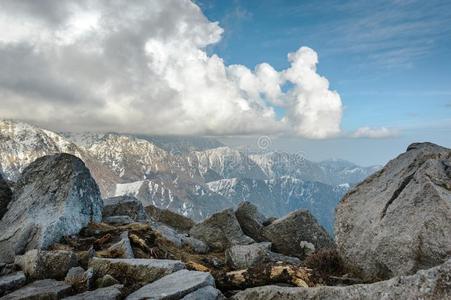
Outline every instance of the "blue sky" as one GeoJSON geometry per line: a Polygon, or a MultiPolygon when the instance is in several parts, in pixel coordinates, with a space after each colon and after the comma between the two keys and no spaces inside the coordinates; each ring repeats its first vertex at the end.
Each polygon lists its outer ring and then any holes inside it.
{"type": "MultiPolygon", "coordinates": [[[[360,144],[363,149],[369,148],[381,150],[392,144],[393,151],[385,151],[386,155],[377,153],[374,163],[383,163],[396,151],[402,151],[409,142],[429,140],[451,147],[451,1],[416,1],[412,0],[386,1],[320,1],[256,0],[238,1],[203,0],[197,2],[210,20],[217,20],[225,30],[223,40],[209,51],[219,54],[227,64],[243,64],[251,68],[262,62],[268,62],[277,69],[287,68],[288,63],[285,54],[302,46],[309,46],[319,54],[318,73],[328,78],[331,88],[339,92],[345,107],[342,124],[344,131],[351,131],[363,126],[376,127],[384,126],[399,129],[399,137],[383,141],[335,141],[339,150],[341,143],[360,144]]],[[[352,158],[353,154],[344,151],[342,155],[352,158]]],[[[330,141],[320,141],[316,143],[330,143],[330,141]]]]}

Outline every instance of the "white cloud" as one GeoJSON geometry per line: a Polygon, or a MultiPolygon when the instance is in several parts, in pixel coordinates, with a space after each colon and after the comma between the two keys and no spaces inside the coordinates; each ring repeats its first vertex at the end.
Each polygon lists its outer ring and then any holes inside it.
{"type": "Polygon", "coordinates": [[[0,117],[25,119],[60,130],[106,130],[136,133],[177,134],[225,134],[292,133],[311,138],[325,138],[339,134],[342,112],[342,104],[339,94],[329,90],[328,80],[315,72],[319,57],[313,49],[303,47],[287,56],[291,64],[288,69],[277,71],[267,63],[260,64],[253,70],[241,65],[226,65],[219,56],[206,54],[206,47],[220,41],[223,31],[219,24],[208,20],[197,5],[188,0],[132,1],[121,0],[110,2],[88,0],[58,1],[44,1],[19,0],[0,2],[0,102],[1,106],[0,117]],[[287,113],[280,121],[275,112],[276,107],[283,107],[287,113]],[[289,91],[283,92],[283,85],[290,83],[289,91]]]}
{"type": "Polygon", "coordinates": [[[352,136],[350,137],[359,138],[371,138],[375,139],[386,138],[395,137],[399,135],[399,131],[396,129],[389,128],[385,127],[377,128],[363,127],[358,129],[350,135],[352,136]]]}

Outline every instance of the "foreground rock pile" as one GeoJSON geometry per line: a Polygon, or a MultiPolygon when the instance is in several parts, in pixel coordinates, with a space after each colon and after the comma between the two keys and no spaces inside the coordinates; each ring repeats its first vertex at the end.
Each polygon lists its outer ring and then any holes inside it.
{"type": "Polygon", "coordinates": [[[133,197],[123,196],[101,200],[95,182],[82,162],[73,156],[61,154],[40,158],[27,168],[12,190],[7,181],[0,179],[0,209],[5,214],[0,222],[0,299],[224,299],[229,297],[236,299],[438,299],[451,297],[450,223],[451,189],[451,150],[430,144],[415,144],[407,152],[391,162],[382,170],[351,190],[338,206],[336,224],[338,251],[334,241],[308,211],[296,211],[280,219],[266,218],[253,205],[245,202],[237,208],[222,211],[197,224],[187,218],[153,206],[145,207],[133,197]],[[389,280],[370,283],[380,278],[389,280]]]}

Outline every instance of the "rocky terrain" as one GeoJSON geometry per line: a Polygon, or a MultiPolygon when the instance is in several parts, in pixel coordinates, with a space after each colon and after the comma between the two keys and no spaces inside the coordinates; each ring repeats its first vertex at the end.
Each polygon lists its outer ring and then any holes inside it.
{"type": "Polygon", "coordinates": [[[0,122],[0,172],[7,180],[16,181],[25,167],[38,158],[46,155],[58,153],[69,153],[83,160],[97,183],[103,197],[128,195],[136,197],[146,205],[152,205],[173,211],[198,221],[202,220],[214,213],[227,208],[236,207],[241,201],[249,201],[255,204],[266,214],[281,217],[292,211],[299,209],[308,209],[329,233],[333,233],[333,217],[336,204],[349,187],[361,181],[375,171],[377,167],[363,168],[348,162],[335,160],[317,163],[306,160],[302,155],[274,152],[249,153],[228,147],[211,138],[193,137],[135,136],[111,133],[57,133],[24,123],[4,120],[0,122]]]}
{"type": "Polygon", "coordinates": [[[351,189],[338,204],[334,240],[309,211],[300,209],[280,218],[266,217],[252,202],[243,202],[234,209],[230,208],[214,213],[201,222],[196,222],[184,216],[142,201],[131,196],[101,197],[97,183],[82,160],[70,154],[54,154],[39,158],[29,164],[16,179],[15,183],[0,178],[0,202],[3,212],[0,224],[0,299],[287,299],[451,299],[451,150],[429,143],[410,145],[407,151],[387,164],[384,168],[351,189]]]}

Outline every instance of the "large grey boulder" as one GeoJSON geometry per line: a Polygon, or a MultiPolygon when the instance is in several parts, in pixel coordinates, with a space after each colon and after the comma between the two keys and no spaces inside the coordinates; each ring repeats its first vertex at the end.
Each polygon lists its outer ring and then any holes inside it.
{"type": "Polygon", "coordinates": [[[20,300],[31,299],[54,300],[63,298],[71,293],[71,286],[61,281],[57,281],[53,279],[46,279],[44,280],[36,281],[21,288],[1,298],[3,300],[20,300]]]}
{"type": "Polygon", "coordinates": [[[102,201],[98,187],[88,170],[80,159],[68,154],[57,154],[39,158],[26,168],[16,184],[12,202],[8,205],[8,210],[0,222],[0,262],[12,262],[16,254],[22,254],[31,249],[44,249],[59,241],[61,237],[77,233],[90,222],[101,222],[102,201]]]}
{"type": "Polygon", "coordinates": [[[343,198],[336,209],[335,235],[339,251],[345,262],[353,267],[367,280],[387,279],[396,275],[414,274],[416,270],[428,268],[444,262],[451,253],[451,150],[429,143],[420,143],[409,146],[406,152],[391,161],[381,170],[351,190],[343,198]]]}
{"type": "Polygon", "coordinates": [[[171,273],[184,269],[185,265],[181,261],[173,260],[147,259],[118,259],[92,258],[88,266],[93,269],[94,275],[97,279],[108,274],[123,283],[129,283],[133,282],[135,283],[144,284],[152,282],[171,273]]]}
{"type": "Polygon", "coordinates": [[[24,273],[22,272],[18,272],[14,273],[3,276],[0,277],[0,297],[21,287],[26,284],[26,278],[24,273]]]}
{"type": "Polygon", "coordinates": [[[132,196],[125,195],[123,196],[118,196],[105,199],[104,198],[103,216],[105,218],[116,216],[129,216],[133,220],[137,222],[144,222],[148,220],[148,217],[145,211],[141,201],[132,196]]]}
{"type": "Polygon", "coordinates": [[[314,250],[318,250],[324,248],[335,248],[335,245],[333,241],[326,231],[307,210],[299,210],[289,214],[286,216],[273,222],[263,229],[263,235],[265,239],[271,242],[273,250],[286,255],[293,256],[303,259],[312,251],[311,247],[314,246],[314,250]]]}
{"type": "Polygon", "coordinates": [[[146,285],[128,296],[125,300],[133,300],[150,299],[154,300],[161,299],[180,299],[192,292],[207,286],[215,286],[214,278],[212,277],[210,273],[194,271],[182,270],[164,277],[150,284],[146,285]]]}
{"type": "Polygon", "coordinates": [[[235,216],[233,209],[227,209],[225,210],[214,214],[201,223],[199,223],[192,227],[189,233],[196,238],[205,241],[212,250],[222,251],[234,245],[242,245],[254,243],[254,240],[244,234],[235,216]]]}
{"type": "Polygon", "coordinates": [[[248,236],[259,242],[264,241],[265,239],[262,234],[262,231],[268,220],[264,215],[259,212],[257,207],[253,204],[247,201],[241,203],[238,207],[235,213],[237,219],[244,233],[248,236]]]}
{"type": "Polygon", "coordinates": [[[58,250],[47,251],[35,249],[29,251],[23,255],[15,257],[15,264],[19,266],[27,276],[33,279],[64,279],[67,273],[71,268],[76,267],[78,263],[76,255],[71,251],[58,250]]]}
{"type": "Polygon", "coordinates": [[[328,286],[312,288],[293,288],[274,286],[267,286],[248,289],[237,294],[231,299],[235,300],[252,300],[256,299],[265,300],[275,299],[282,300],[295,300],[299,299],[312,300],[330,299],[343,300],[357,300],[361,299],[374,300],[378,300],[382,299],[387,300],[436,299],[451,299],[451,260],[448,261],[442,265],[426,270],[418,271],[415,275],[394,277],[392,279],[371,284],[358,284],[344,287],[328,286]]]}
{"type": "Polygon", "coordinates": [[[7,182],[2,176],[0,173],[0,219],[2,219],[3,215],[6,213],[8,204],[11,200],[12,196],[12,192],[7,182]]]}
{"type": "Polygon", "coordinates": [[[67,300],[111,300],[122,299],[122,293],[123,285],[112,285],[112,286],[101,288],[91,291],[89,291],[69,297],[63,299],[67,300]]]}

